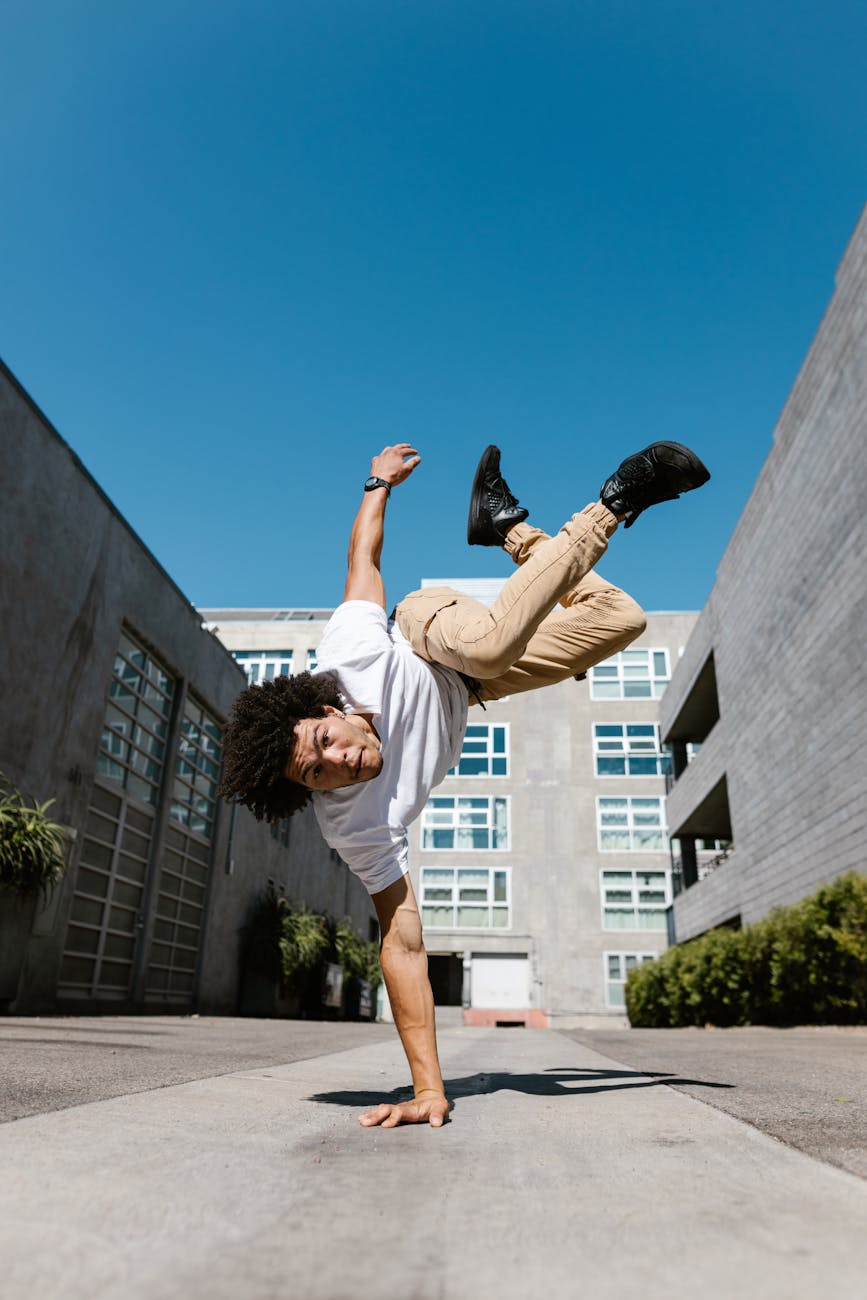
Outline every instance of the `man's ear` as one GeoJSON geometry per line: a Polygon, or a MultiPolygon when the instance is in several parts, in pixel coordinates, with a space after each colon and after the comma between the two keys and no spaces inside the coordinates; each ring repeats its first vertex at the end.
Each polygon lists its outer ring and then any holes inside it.
{"type": "Polygon", "coordinates": [[[329,716],[338,716],[343,717],[344,715],[341,710],[327,704],[323,706],[325,714],[329,716]]]}

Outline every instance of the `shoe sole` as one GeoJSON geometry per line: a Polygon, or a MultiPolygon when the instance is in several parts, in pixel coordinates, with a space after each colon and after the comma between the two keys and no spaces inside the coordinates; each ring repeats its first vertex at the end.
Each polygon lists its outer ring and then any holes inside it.
{"type": "Polygon", "coordinates": [[[489,445],[485,450],[479,462],[472,485],[470,504],[467,527],[467,540],[470,545],[478,544],[474,541],[474,534],[483,530],[480,506],[483,482],[491,467],[499,468],[500,450],[494,445],[489,445]]]}
{"type": "Polygon", "coordinates": [[[686,485],[677,489],[682,492],[693,490],[701,486],[709,480],[711,476],[706,467],[697,455],[686,446],[675,442],[659,441],[650,445],[646,450],[662,447],[676,452],[683,456],[687,463],[687,466],[670,466],[687,475],[689,481],[686,485]]]}

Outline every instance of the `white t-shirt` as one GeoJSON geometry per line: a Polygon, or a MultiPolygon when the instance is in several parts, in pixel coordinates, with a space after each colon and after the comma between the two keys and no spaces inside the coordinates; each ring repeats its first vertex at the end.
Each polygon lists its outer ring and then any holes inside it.
{"type": "Polygon", "coordinates": [[[347,712],[370,713],[382,746],[383,766],[378,776],[362,784],[326,792],[313,792],[313,806],[323,835],[373,895],[407,874],[407,827],[420,813],[432,788],[439,784],[459,757],[467,722],[468,692],[456,671],[421,659],[379,605],[364,600],[350,600],[339,606],[328,623],[318,649],[317,670],[337,673],[347,712]]]}

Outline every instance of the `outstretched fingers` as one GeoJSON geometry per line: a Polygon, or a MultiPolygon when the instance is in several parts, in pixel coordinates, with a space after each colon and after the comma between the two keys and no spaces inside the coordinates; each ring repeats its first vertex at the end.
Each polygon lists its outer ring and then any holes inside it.
{"type": "Polygon", "coordinates": [[[449,1102],[442,1094],[432,1096],[396,1104],[383,1103],[359,1117],[359,1123],[366,1127],[379,1126],[385,1128],[394,1128],[401,1124],[430,1122],[431,1127],[441,1127],[447,1121],[450,1108],[449,1102]]]}

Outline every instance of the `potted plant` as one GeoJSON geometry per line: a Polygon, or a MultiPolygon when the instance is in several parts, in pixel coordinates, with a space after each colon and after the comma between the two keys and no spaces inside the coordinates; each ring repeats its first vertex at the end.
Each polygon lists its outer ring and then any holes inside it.
{"type": "Polygon", "coordinates": [[[335,943],[337,958],[344,972],[344,1012],[348,1019],[371,1018],[375,1015],[371,995],[382,979],[380,966],[378,945],[364,941],[352,927],[347,918],[337,923],[335,930],[335,943]]]}
{"type": "Polygon", "coordinates": [[[22,964],[29,939],[37,903],[46,897],[65,869],[66,830],[50,819],[46,813],[54,800],[30,803],[4,776],[0,775],[0,1004],[11,1002],[16,996],[22,964]]]}
{"type": "Polygon", "coordinates": [[[324,963],[332,943],[327,918],[303,906],[296,908],[287,905],[282,918],[282,937],[279,944],[284,980],[289,991],[298,994],[302,1016],[320,1018],[322,1013],[322,988],[324,977],[324,963]]]}

